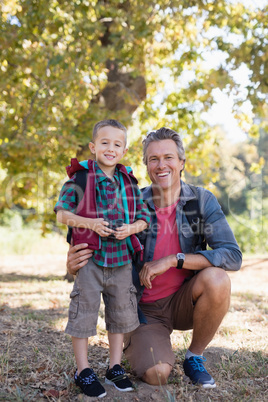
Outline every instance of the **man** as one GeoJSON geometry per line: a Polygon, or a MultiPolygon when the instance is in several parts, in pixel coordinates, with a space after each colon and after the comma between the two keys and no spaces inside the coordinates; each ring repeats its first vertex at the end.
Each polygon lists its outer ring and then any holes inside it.
{"type": "MultiPolygon", "coordinates": [[[[147,204],[151,214],[151,228],[147,231],[144,243],[144,263],[139,273],[139,283],[135,281],[135,270],[133,276],[138,293],[141,325],[125,338],[125,353],[135,374],[148,383],[154,385],[165,384],[174,364],[175,360],[170,341],[170,335],[173,329],[182,330],[193,329],[192,339],[183,364],[185,373],[194,384],[200,384],[205,388],[213,388],[217,385],[204,366],[203,352],[215,334],[229,307],[231,285],[226,270],[240,270],[242,255],[232,232],[214,195],[203,188],[197,188],[200,209],[203,219],[205,238],[211,250],[202,250],[200,243],[196,241],[196,236],[191,228],[185,212],[185,205],[195,198],[195,190],[181,180],[181,173],[184,168],[185,156],[183,145],[179,135],[174,131],[164,127],[149,133],[143,142],[143,160],[146,165],[152,184],[143,190],[143,197],[147,204]]],[[[67,264],[68,271],[73,274],[85,264],[92,253],[81,245],[70,248],[67,264]]]]}

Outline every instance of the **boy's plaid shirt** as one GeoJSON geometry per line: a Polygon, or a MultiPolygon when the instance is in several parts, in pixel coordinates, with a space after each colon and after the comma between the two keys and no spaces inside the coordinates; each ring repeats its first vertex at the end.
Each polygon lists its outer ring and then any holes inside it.
{"type": "MultiPolygon", "coordinates": [[[[106,176],[94,161],[96,170],[96,200],[98,207],[98,216],[106,218],[112,221],[119,219],[124,220],[124,211],[123,207],[119,181],[119,173],[117,167],[112,180],[106,176]]],[[[101,250],[94,250],[93,261],[97,264],[106,267],[121,266],[129,263],[132,261],[131,254],[127,246],[126,239],[118,242],[109,239],[101,240],[101,250]]],[[[75,174],[71,179],[66,182],[63,186],[60,193],[59,199],[55,206],[54,211],[56,212],[61,209],[65,209],[71,212],[75,213],[77,205],[76,202],[76,196],[73,184],[75,183],[75,174]]],[[[141,193],[137,186],[135,186],[136,206],[136,220],[141,219],[150,224],[150,214],[146,206],[143,201],[141,193]]]]}

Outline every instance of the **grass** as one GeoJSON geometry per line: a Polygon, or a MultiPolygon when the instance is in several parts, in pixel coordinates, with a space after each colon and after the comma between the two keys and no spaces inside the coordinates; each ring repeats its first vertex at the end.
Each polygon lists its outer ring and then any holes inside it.
{"type": "MultiPolygon", "coordinates": [[[[0,264],[1,295],[0,302],[0,401],[81,401],[85,400],[73,383],[74,361],[70,336],[64,335],[70,291],[73,285],[62,279],[65,273],[65,253],[36,255],[15,255],[2,258],[0,264]]],[[[182,365],[185,353],[191,338],[191,331],[182,332],[176,331],[172,334],[172,345],[176,355],[176,364],[171,374],[168,385],[164,387],[152,387],[141,382],[131,375],[136,390],[126,395],[119,394],[115,389],[108,388],[105,401],[143,401],[147,400],[164,401],[263,401],[268,400],[267,383],[268,370],[267,343],[268,336],[267,321],[267,257],[244,260],[244,268],[239,272],[230,274],[233,286],[232,293],[232,301],[229,311],[205,353],[207,360],[206,367],[216,380],[217,388],[208,391],[184,382],[182,365]]],[[[89,363],[103,380],[108,361],[108,344],[101,312],[98,325],[98,337],[91,338],[89,345],[89,363]]],[[[123,363],[129,373],[130,366],[124,357],[123,363]]]]}
{"type": "Polygon", "coordinates": [[[1,227],[0,225],[0,231],[1,243],[0,254],[1,256],[18,255],[41,255],[66,253],[68,247],[64,238],[64,237],[56,233],[52,233],[48,234],[44,238],[41,234],[40,230],[32,228],[17,228],[1,227]]]}

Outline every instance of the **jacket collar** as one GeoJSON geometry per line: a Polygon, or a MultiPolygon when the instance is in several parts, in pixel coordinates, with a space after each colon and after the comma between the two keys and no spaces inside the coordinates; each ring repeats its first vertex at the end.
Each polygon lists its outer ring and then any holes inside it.
{"type": "MultiPolygon", "coordinates": [[[[69,177],[72,177],[77,171],[81,170],[85,170],[92,169],[95,173],[95,166],[94,162],[96,161],[90,159],[85,161],[79,162],[76,157],[71,159],[71,164],[66,167],[66,170],[69,177]]],[[[134,181],[136,183],[138,182],[134,175],[133,174],[132,169],[127,167],[127,169],[125,166],[121,164],[117,164],[116,166],[119,171],[127,177],[130,176],[134,181]]]]}

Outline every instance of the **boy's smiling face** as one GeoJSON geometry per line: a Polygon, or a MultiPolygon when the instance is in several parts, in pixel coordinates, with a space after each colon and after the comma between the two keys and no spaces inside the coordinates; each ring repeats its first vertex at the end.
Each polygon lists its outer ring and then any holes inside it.
{"type": "Polygon", "coordinates": [[[106,126],[99,129],[94,143],[90,142],[89,146],[91,153],[95,155],[97,163],[101,170],[109,176],[113,176],[116,164],[120,161],[127,151],[125,133],[121,130],[117,128],[110,126],[106,126]]]}

